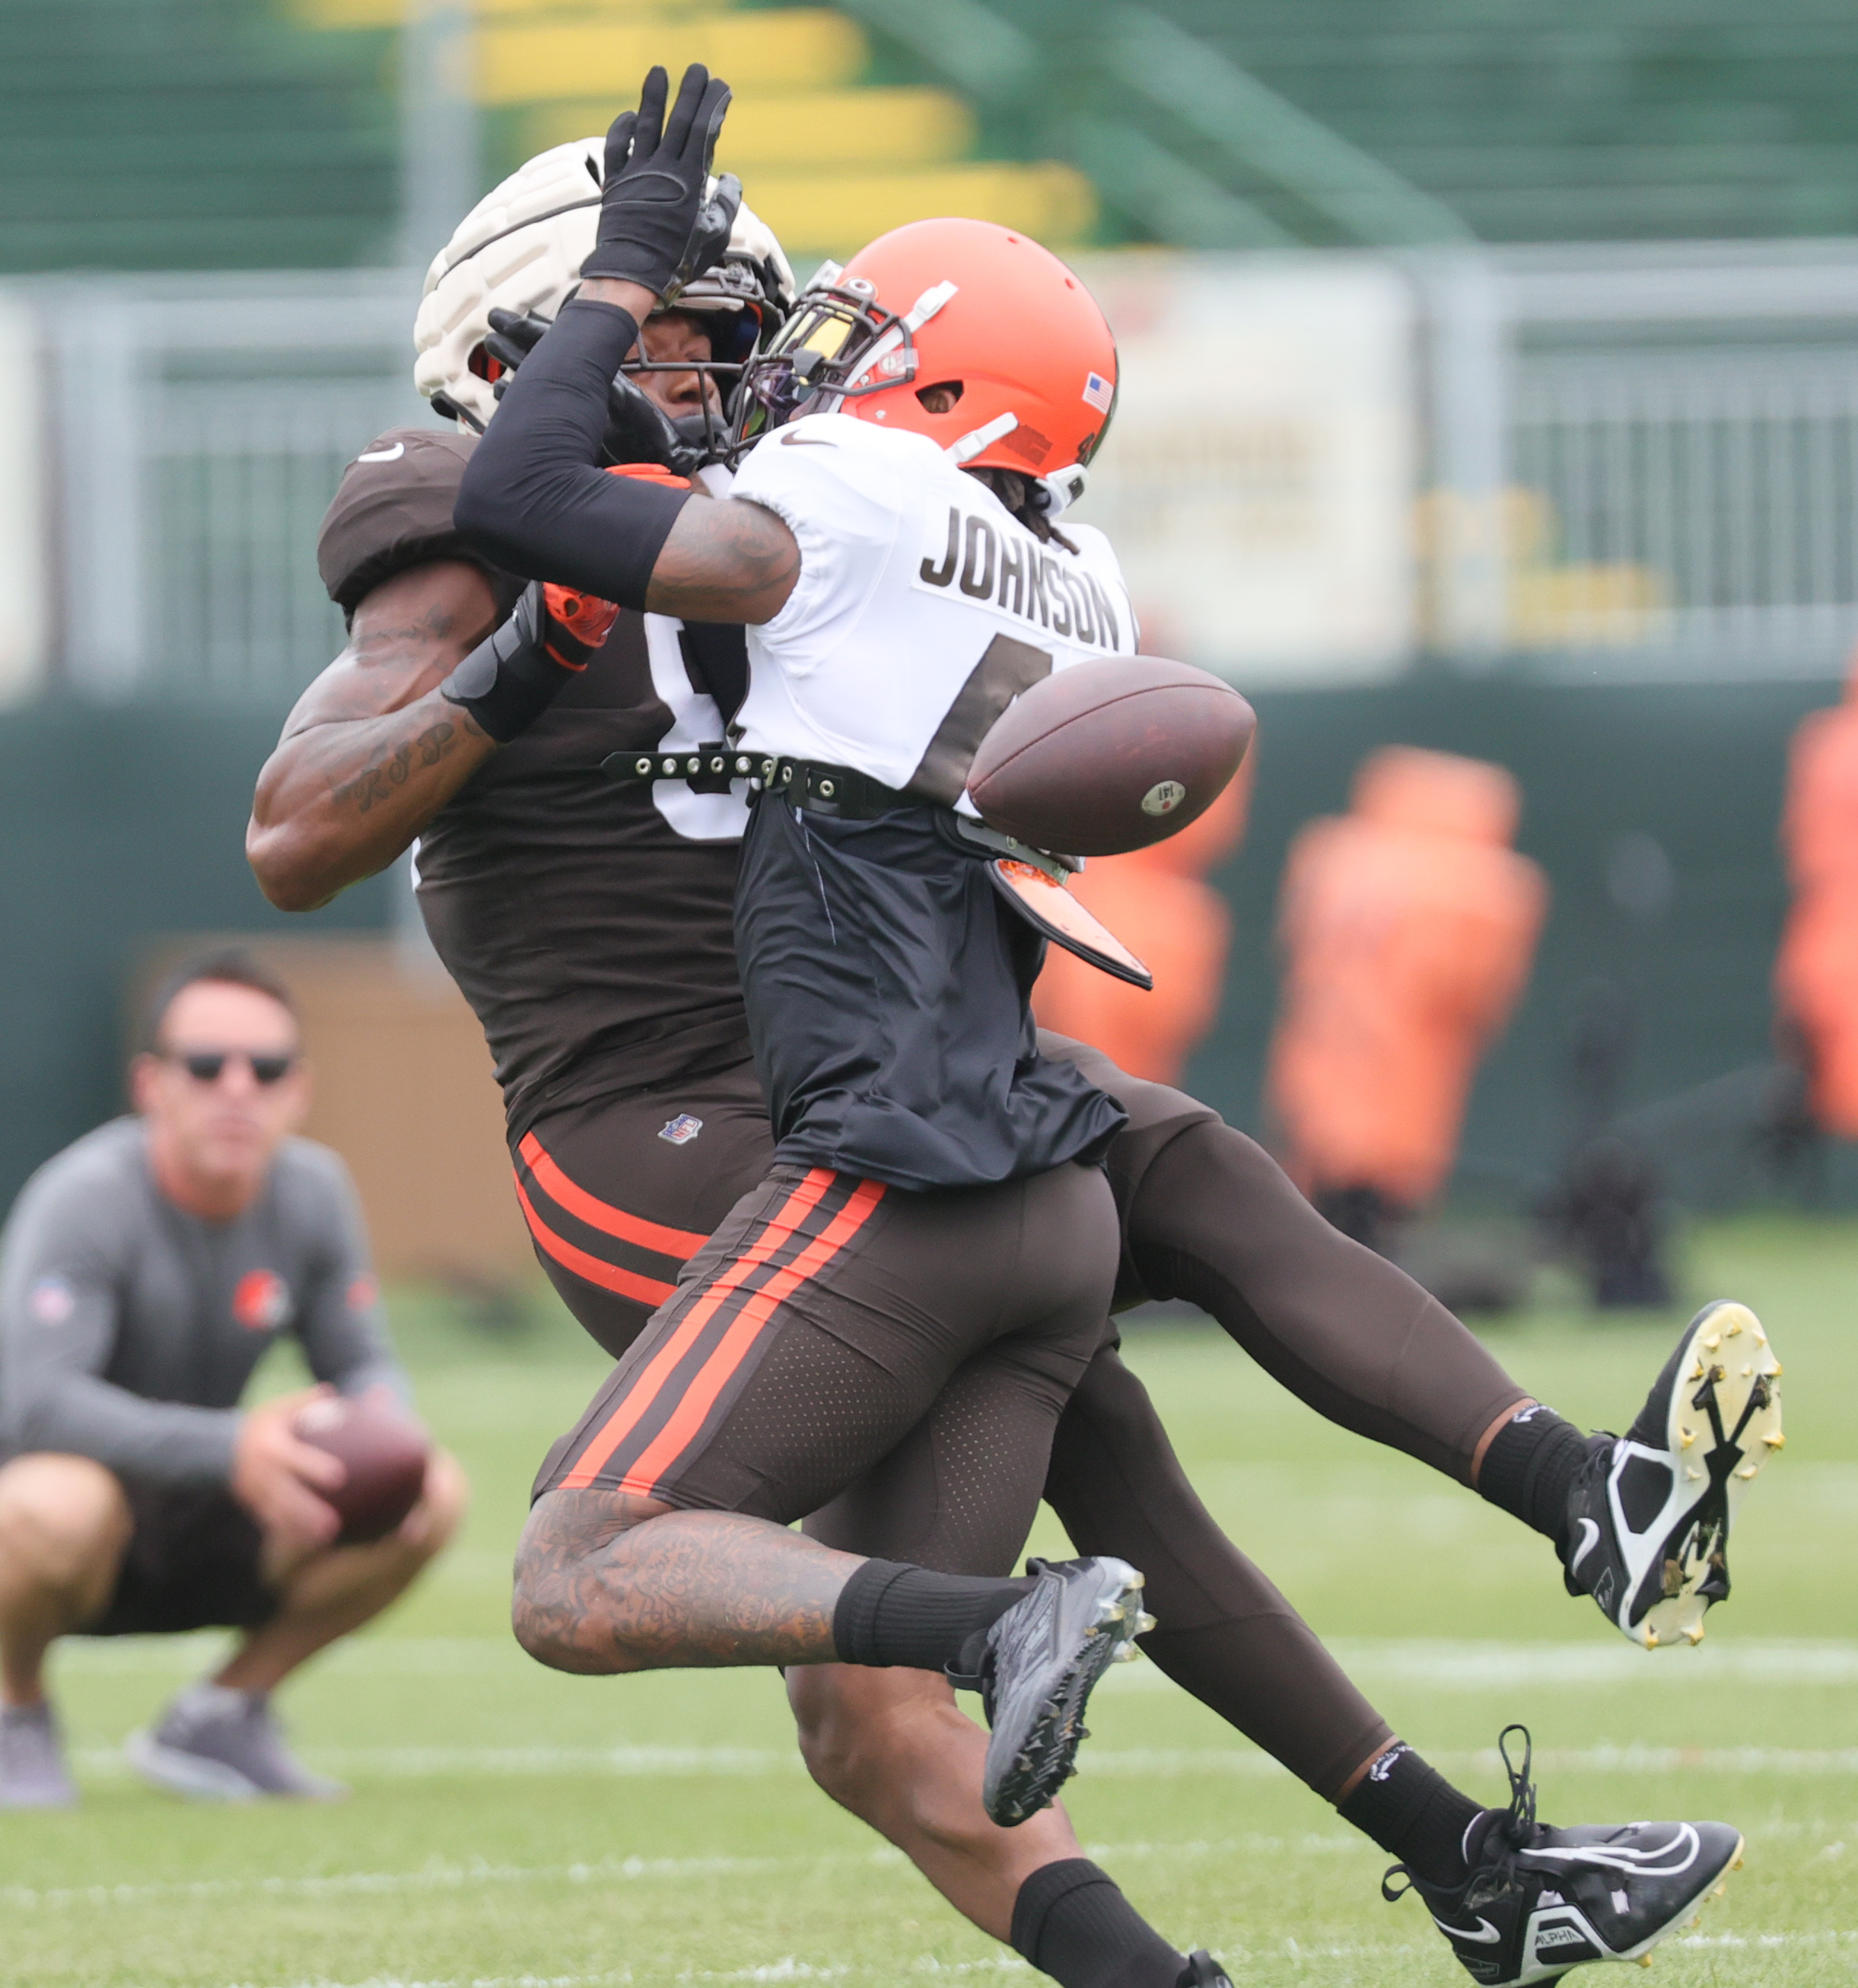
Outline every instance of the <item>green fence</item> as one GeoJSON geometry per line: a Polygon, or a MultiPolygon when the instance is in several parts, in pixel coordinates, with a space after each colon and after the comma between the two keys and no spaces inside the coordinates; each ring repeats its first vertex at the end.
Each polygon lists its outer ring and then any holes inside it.
{"type": "Polygon", "coordinates": [[[83,1130],[121,1107],[125,992],[148,939],[161,933],[381,927],[389,915],[388,881],[374,879],[310,918],[290,920],[265,904],[242,857],[242,840],[256,772],[276,736],[280,718],[269,713],[142,705],[100,707],[53,702],[0,717],[0,1203],[3,1206],[32,1168],[83,1130]]]}
{"type": "MultiPolygon", "coordinates": [[[[1512,1199],[1553,1168],[1565,1123],[1566,1038],[1578,989],[1597,975],[1637,986],[1647,1025],[1630,1089],[1636,1099],[1665,1097],[1766,1057],[1770,1019],[1767,980],[1786,898],[1775,849],[1787,739],[1802,714],[1838,695],[1826,684],[1589,688],[1421,678],[1379,690],[1262,695],[1259,779],[1249,842],[1220,879],[1236,909],[1237,937],[1222,1020],[1192,1068],[1193,1087],[1238,1123],[1254,1128],[1276,988],[1270,928],[1285,845],[1303,821],[1344,805],[1352,769],[1375,745],[1395,740],[1491,757],[1514,769],[1527,794],[1521,844],[1549,871],[1555,901],[1526,1002],[1480,1077],[1467,1133],[1464,1183],[1512,1199]],[[1663,920],[1634,921],[1612,903],[1606,870],[1626,836],[1653,837],[1670,858],[1675,888],[1663,920]]],[[[176,931],[381,927],[390,916],[390,885],[377,879],[310,920],[288,920],[264,905],[243,863],[241,841],[252,778],[277,729],[275,716],[171,705],[101,708],[52,702],[0,719],[0,1198],[48,1154],[119,1105],[123,989],[149,936],[176,931]]]]}

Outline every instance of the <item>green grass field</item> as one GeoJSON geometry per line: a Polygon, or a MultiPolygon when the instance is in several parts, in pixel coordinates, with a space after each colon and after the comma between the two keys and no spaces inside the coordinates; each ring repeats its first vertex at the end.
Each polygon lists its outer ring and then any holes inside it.
{"type": "MultiPolygon", "coordinates": [[[[558,1317],[502,1341],[464,1334],[437,1300],[404,1297],[397,1314],[428,1417],[472,1472],[476,1504],[464,1540],[401,1611],[293,1683],[285,1705],[306,1756],[354,1783],[354,1800],[329,1809],[188,1807],[127,1777],[116,1748],[218,1646],[213,1637],[65,1646],[56,1676],[86,1796],[72,1814],[0,1816],[0,1980],[9,1984],[367,1985],[827,1981],[875,1984],[968,1972],[1031,1971],[952,1915],[899,1858],[815,1793],[797,1764],[779,1681],[761,1672],[577,1681],[540,1671],[517,1652],[505,1628],[509,1560],[534,1462],[580,1409],[601,1367],[558,1317]]],[[[1789,1447],[1752,1493],[1735,1541],[1735,1595],[1701,1648],[1643,1655],[1563,1592],[1548,1547],[1420,1466],[1342,1435],[1301,1409],[1210,1329],[1145,1331],[1132,1348],[1209,1503],[1336,1646],[1402,1733],[1487,1800],[1503,1792],[1492,1743],[1508,1719],[1533,1727],[1545,1817],[1563,1821],[1721,1816],[1747,1833],[1747,1868],[1657,1963],[1667,1983],[1820,1984],[1858,1979],[1858,1226],[1772,1220],[1714,1225],[1690,1238],[1687,1296],[1741,1295],[1761,1310],[1784,1361],[1789,1447]]],[[[1140,1663],[1115,1674],[1098,1696],[1071,1806],[1082,1837],[1166,1933],[1221,1953],[1242,1983],[1447,1984],[1465,1978],[1414,1900],[1389,1909],[1376,1890],[1385,1858],[1238,1736],[1140,1663]]],[[[1518,1378],[1576,1418],[1623,1427],[1667,1352],[1680,1314],[1613,1321],[1546,1308],[1492,1329],[1492,1343],[1518,1378]]],[[[1047,1518],[1034,1546],[1060,1544],[1047,1518]]]]}

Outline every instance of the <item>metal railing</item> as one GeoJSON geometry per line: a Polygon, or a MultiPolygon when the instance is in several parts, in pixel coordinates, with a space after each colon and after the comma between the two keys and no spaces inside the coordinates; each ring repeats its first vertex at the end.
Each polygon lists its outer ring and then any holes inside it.
{"type": "Polygon", "coordinates": [[[1494,259],[1504,489],[1501,542],[1508,576],[1507,651],[1568,658],[1618,674],[1818,674],[1837,668],[1858,637],[1858,242],[1504,252],[1494,259]]]}
{"type": "MultiPolygon", "coordinates": [[[[1430,651],[1461,664],[1600,677],[1822,675],[1836,672],[1858,636],[1858,242],[1754,247],[1467,252],[1399,262],[1414,292],[1422,355],[1413,414],[1422,441],[1413,655],[1430,651]]],[[[326,276],[49,281],[22,290],[42,328],[55,679],[93,697],[155,691],[284,701],[340,648],[343,630],[314,570],[316,529],[344,462],[385,426],[431,418],[411,388],[409,329],[418,279],[400,271],[344,271],[326,276]]],[[[1207,329],[1210,364],[1221,326],[1207,329]]]]}
{"type": "Polygon", "coordinates": [[[417,284],[400,272],[344,272],[326,276],[48,285],[39,290],[54,462],[57,674],[75,691],[103,697],[150,691],[281,699],[300,689],[343,644],[344,628],[316,573],[316,532],[344,466],[374,434],[398,421],[431,418],[411,386],[409,328],[417,284]]]}

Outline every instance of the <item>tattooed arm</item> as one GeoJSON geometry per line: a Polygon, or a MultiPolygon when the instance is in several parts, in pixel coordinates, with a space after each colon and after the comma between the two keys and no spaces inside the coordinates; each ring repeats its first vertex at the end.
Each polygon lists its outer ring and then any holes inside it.
{"type": "Polygon", "coordinates": [[[442,560],[408,569],[374,588],[355,611],[349,648],[324,671],[298,702],[259,779],[246,837],[246,854],[266,898],[283,910],[316,909],[350,884],[381,870],[398,857],[496,747],[463,709],[439,695],[438,685],[501,619],[490,586],[481,569],[465,561],[442,560]]]}

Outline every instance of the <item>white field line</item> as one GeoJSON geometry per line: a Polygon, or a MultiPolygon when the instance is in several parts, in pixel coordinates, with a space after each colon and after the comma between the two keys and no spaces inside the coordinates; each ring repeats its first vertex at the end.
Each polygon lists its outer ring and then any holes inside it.
{"type": "MultiPolygon", "coordinates": [[[[1772,1685],[1836,1687],[1858,1682],[1858,1642],[1734,1639],[1728,1631],[1699,1647],[1648,1652],[1604,1632],[1593,1641],[1513,1643],[1419,1639],[1332,1639],[1325,1646],[1356,1682],[1379,1687],[1407,1685],[1455,1689],[1521,1686],[1581,1688],[1644,1684],[1664,1692],[1686,1682],[1749,1682],[1772,1685]]],[[[1178,1689],[1152,1663],[1136,1663],[1111,1672],[1105,1682],[1108,1689],[1169,1690],[1178,1689]]]]}
{"type": "MultiPolygon", "coordinates": [[[[286,1984],[286,1988],[624,1988],[635,1979],[630,1969],[597,1973],[489,1976],[407,1977],[374,1976],[352,1983],[316,1976],[286,1984]]],[[[1299,1963],[1391,1961],[1437,1952],[1431,1945],[1345,1943],[1315,1945],[1289,1939],[1274,1949],[1244,1950],[1227,1946],[1223,1956],[1230,1967],[1242,1967],[1280,1957],[1299,1963]]],[[[1662,1949],[1748,1953],[1858,1947],[1858,1931],[1828,1931],[1678,1936],[1666,1942],[1662,1949]]],[[[741,1969],[686,1971],[674,1978],[691,1983],[778,1983],[839,1980],[879,1973],[878,1966],[818,1965],[790,1956],[741,1969]]],[[[1027,1963],[1010,1954],[972,1961],[947,1963],[931,1956],[883,1966],[883,1973],[929,1976],[1029,1973],[1027,1963]]],[[[228,1988],[259,1988],[248,1982],[228,1984],[228,1988]]]]}
{"type": "MultiPolygon", "coordinates": [[[[304,1755],[313,1765],[332,1773],[383,1781],[537,1775],[631,1779],[751,1778],[801,1773],[797,1753],[738,1747],[308,1748],[304,1755]]],[[[1783,1773],[1813,1777],[1858,1776],[1858,1747],[1818,1750],[1755,1746],[1722,1748],[1601,1745],[1586,1748],[1538,1749],[1533,1756],[1538,1770],[1634,1773],[1783,1773]]],[[[1232,1748],[1085,1748],[1079,1756],[1079,1771],[1088,1777],[1166,1780],[1211,1776],[1244,1779],[1276,1777],[1288,1771],[1261,1751],[1232,1748]]],[[[1428,1760],[1450,1771],[1494,1770],[1500,1761],[1495,1749],[1454,1751],[1428,1749],[1428,1760]]],[[[124,1777],[132,1770],[113,1749],[84,1749],[75,1757],[86,1776],[104,1780],[124,1777]]]]}
{"type": "Polygon", "coordinates": [[[175,1899],[220,1899],[239,1897],[292,1898],[553,1885],[584,1885],[647,1880],[709,1879],[851,1866],[902,1865],[901,1853],[887,1848],[868,1853],[840,1853],[790,1858],[624,1858],[552,1866],[524,1867],[487,1863],[447,1864],[435,1860],[418,1870],[181,1881],[69,1887],[0,1886],[0,1904],[19,1908],[131,1906],[175,1899]]]}
{"type": "MultiPolygon", "coordinates": [[[[743,1877],[852,1868],[865,1872],[908,1870],[902,1853],[886,1845],[865,1852],[824,1853],[797,1857],[605,1859],[597,1862],[533,1867],[433,1860],[418,1869],[60,1887],[0,1885],[0,1907],[35,1908],[133,1906],[175,1899],[287,1898],[547,1885],[596,1885],[618,1882],[743,1877]]],[[[1163,1855],[1171,1859],[1233,1856],[1293,1851],[1315,1854],[1359,1850],[1362,1838],[1333,1834],[1286,1836],[1252,1833],[1213,1841],[1091,1844],[1088,1854],[1125,1861],[1163,1855]]]]}
{"type": "MultiPolygon", "coordinates": [[[[288,1984],[288,1988],[622,1988],[635,1979],[628,1969],[601,1973],[548,1976],[422,1977],[371,1976],[359,1983],[339,1983],[322,1976],[288,1984]]],[[[685,1971],[672,1978],[689,1983],[773,1983],[838,1980],[878,1970],[841,1965],[817,1965],[786,1956],[778,1961],[734,1970],[685,1971]]],[[[1030,1974],[1029,1965],[1014,1955],[966,1962],[944,1962],[932,1956],[885,1966],[884,1973],[935,1976],[1001,1973],[1030,1974]]],[[[229,1988],[256,1988],[256,1983],[229,1983],[229,1988]]]]}
{"type": "MultiPolygon", "coordinates": [[[[536,1775],[634,1778],[750,1778],[804,1773],[797,1750],[731,1747],[628,1746],[594,1747],[543,1745],[505,1747],[306,1747],[303,1753],[327,1772],[391,1780],[482,1776],[536,1775]]],[[[75,1759],[86,1774],[100,1779],[120,1778],[132,1773],[124,1756],[113,1748],[78,1749],[75,1759]]]]}
{"type": "MultiPolygon", "coordinates": [[[[1699,1648],[1648,1653],[1603,1634],[1589,1641],[1514,1643],[1443,1639],[1335,1639],[1328,1646],[1350,1674],[1363,1682],[1460,1689],[1646,1684],[1665,1691],[1677,1683],[1744,1681],[1772,1685],[1838,1686],[1858,1682],[1858,1641],[1743,1639],[1728,1629],[1699,1648]]],[[[350,1639],[320,1660],[316,1668],[357,1675],[434,1675],[533,1669],[513,1641],[504,1638],[374,1636],[350,1639]]],[[[201,1631],[169,1637],[66,1640],[59,1645],[56,1662],[65,1674],[193,1674],[212,1663],[228,1641],[220,1631],[201,1631]]],[[[1112,1672],[1105,1687],[1112,1691],[1176,1689],[1154,1665],[1136,1664],[1112,1672]]]]}

